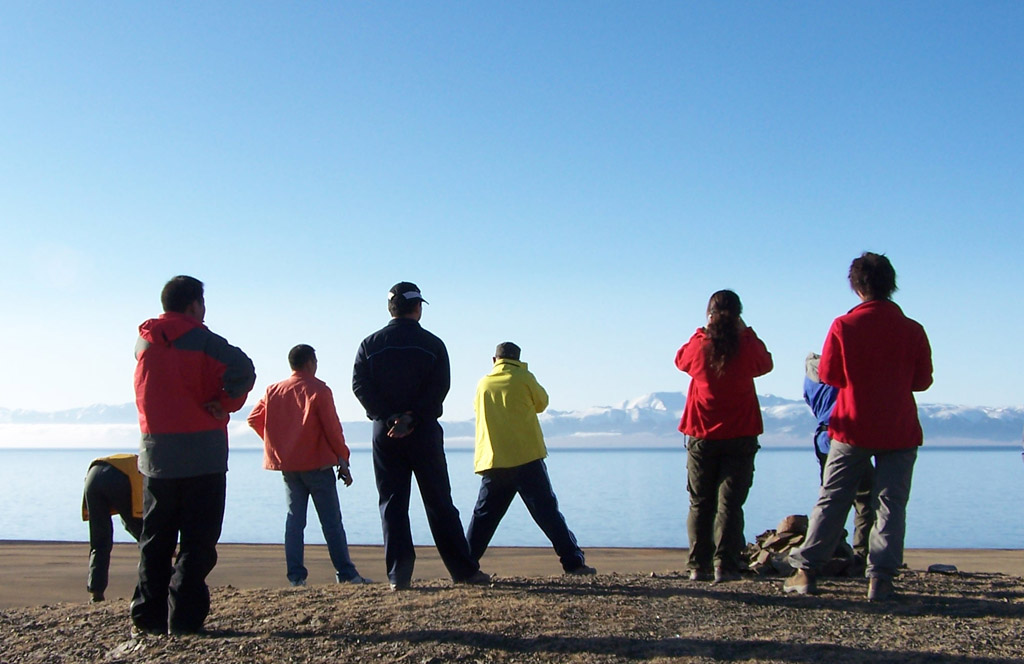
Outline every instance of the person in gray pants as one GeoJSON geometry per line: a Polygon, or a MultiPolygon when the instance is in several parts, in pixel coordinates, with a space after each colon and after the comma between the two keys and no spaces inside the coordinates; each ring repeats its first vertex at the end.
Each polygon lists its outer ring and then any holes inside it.
{"type": "Polygon", "coordinates": [[[818,500],[811,514],[805,544],[790,554],[790,562],[797,571],[782,584],[785,593],[816,594],[816,573],[834,552],[861,480],[874,458],[875,465],[872,501],[876,519],[869,535],[867,569],[869,601],[889,600],[894,594],[893,578],[902,564],[906,516],[914,464],[923,436],[913,392],[926,390],[932,383],[931,349],[923,327],[905,315],[890,297],[896,289],[896,273],[885,255],[865,253],[851,263],[848,281],[862,303],[833,322],[825,341],[818,368],[821,381],[840,390],[827,428],[831,441],[818,500]]]}

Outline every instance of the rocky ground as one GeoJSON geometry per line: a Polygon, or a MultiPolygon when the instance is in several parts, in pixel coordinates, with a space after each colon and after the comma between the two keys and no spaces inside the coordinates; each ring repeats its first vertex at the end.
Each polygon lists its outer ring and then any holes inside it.
{"type": "Polygon", "coordinates": [[[442,581],[419,583],[411,591],[392,593],[384,583],[369,586],[325,585],[294,589],[240,590],[230,587],[216,588],[206,635],[130,638],[125,599],[95,605],[69,604],[0,611],[0,663],[121,662],[218,663],[383,661],[388,662],[659,662],[664,661],[809,662],[1020,662],[1024,654],[1024,579],[997,574],[905,574],[898,582],[901,598],[884,604],[867,603],[864,580],[825,580],[819,597],[783,596],[778,579],[753,578],[720,586],[690,581],[682,575],[600,575],[595,577],[497,578],[491,587],[453,587],[442,581]]]}

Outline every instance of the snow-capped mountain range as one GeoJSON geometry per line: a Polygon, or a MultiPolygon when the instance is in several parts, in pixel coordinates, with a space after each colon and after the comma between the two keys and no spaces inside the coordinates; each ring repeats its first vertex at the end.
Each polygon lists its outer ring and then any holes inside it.
{"type": "MultiPolygon", "coordinates": [[[[680,446],[683,438],[676,429],[685,403],[685,395],[680,392],[656,392],[614,405],[574,411],[549,410],[539,416],[550,447],[661,447],[680,446]]],[[[137,416],[134,404],[98,405],[52,412],[0,409],[0,447],[135,447],[138,438],[137,416]]],[[[1007,445],[1020,444],[1024,427],[1024,407],[990,408],[921,403],[918,408],[927,445],[1007,445]]],[[[765,427],[761,440],[763,446],[809,446],[815,422],[805,402],[761,394],[760,401],[765,427]]],[[[474,424],[472,420],[443,420],[447,444],[456,447],[472,446],[474,424]]],[[[258,446],[261,442],[245,423],[246,409],[232,417],[231,430],[232,446],[258,446]]],[[[367,446],[370,439],[370,422],[363,420],[342,423],[351,447],[367,446]]]]}

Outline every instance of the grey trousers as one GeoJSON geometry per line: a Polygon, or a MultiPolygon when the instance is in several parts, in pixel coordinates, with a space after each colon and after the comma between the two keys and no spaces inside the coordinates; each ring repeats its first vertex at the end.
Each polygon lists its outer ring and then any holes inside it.
{"type": "Polygon", "coordinates": [[[844,526],[866,468],[875,458],[874,481],[872,503],[875,513],[875,521],[869,536],[866,576],[870,578],[892,579],[902,564],[906,521],[906,507],[909,500],[913,470],[917,454],[917,448],[890,451],[856,447],[833,440],[826,464],[824,477],[818,500],[811,514],[805,544],[790,554],[789,561],[794,567],[813,571],[825,564],[831,557],[843,533],[844,526]]]}

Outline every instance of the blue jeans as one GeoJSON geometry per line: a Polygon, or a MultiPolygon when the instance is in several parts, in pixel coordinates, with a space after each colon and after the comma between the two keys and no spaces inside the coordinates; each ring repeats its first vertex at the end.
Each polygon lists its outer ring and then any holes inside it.
{"type": "Polygon", "coordinates": [[[569,571],[582,567],[585,563],[584,556],[558,507],[558,502],[551,486],[545,463],[542,458],[517,467],[490,469],[482,473],[480,490],[467,533],[472,556],[477,560],[481,558],[500,522],[516,495],[520,495],[532,517],[550,541],[559,557],[564,570],[569,571]]]}
{"type": "Polygon", "coordinates": [[[344,530],[336,484],[337,480],[332,467],[317,470],[282,473],[286,488],[287,513],[284,544],[288,579],[293,583],[304,581],[309,574],[304,564],[304,536],[308,507],[308,498],[312,497],[332,563],[336,571],[336,579],[341,583],[359,575],[349,556],[346,534],[344,530]]]}
{"type": "Polygon", "coordinates": [[[898,450],[878,450],[852,446],[833,440],[828,457],[818,500],[811,514],[806,539],[801,547],[790,554],[789,561],[794,567],[813,571],[825,564],[831,557],[842,535],[849,511],[855,499],[859,485],[873,458],[875,462],[872,504],[874,511],[874,523],[868,539],[867,576],[873,578],[892,579],[902,564],[906,521],[906,507],[909,500],[913,470],[917,454],[917,447],[898,450]]]}

